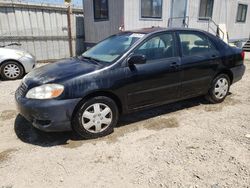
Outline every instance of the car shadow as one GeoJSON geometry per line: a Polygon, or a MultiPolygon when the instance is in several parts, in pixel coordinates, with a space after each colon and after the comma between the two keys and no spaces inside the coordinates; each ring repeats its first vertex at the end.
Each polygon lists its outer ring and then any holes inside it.
{"type": "MultiPolygon", "coordinates": [[[[28,122],[25,118],[18,114],[15,120],[14,129],[17,136],[23,142],[44,147],[50,147],[60,145],[65,145],[70,140],[76,141],[79,140],[84,140],[84,139],[75,134],[72,130],[72,132],[50,133],[41,131],[33,127],[30,122],[28,122]]],[[[209,104],[203,97],[200,97],[177,102],[159,107],[153,108],[154,109],[145,110],[134,113],[121,116],[117,126],[118,128],[136,122],[152,118],[161,115],[170,113],[200,105],[201,104],[209,104]]]]}
{"type": "Polygon", "coordinates": [[[82,138],[80,138],[72,132],[53,132],[53,133],[41,131],[32,126],[33,125],[22,116],[23,115],[18,114],[15,120],[14,125],[14,130],[18,138],[23,142],[44,147],[48,147],[66,144],[68,140],[79,140],[82,138]]]}

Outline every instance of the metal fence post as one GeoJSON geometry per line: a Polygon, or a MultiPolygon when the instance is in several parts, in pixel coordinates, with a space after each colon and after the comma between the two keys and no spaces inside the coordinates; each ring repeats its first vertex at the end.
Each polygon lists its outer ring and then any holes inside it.
{"type": "Polygon", "coordinates": [[[69,48],[69,52],[71,57],[73,56],[73,52],[72,37],[72,32],[71,23],[71,19],[72,9],[71,4],[70,2],[67,8],[67,18],[68,28],[68,32],[69,48]]]}

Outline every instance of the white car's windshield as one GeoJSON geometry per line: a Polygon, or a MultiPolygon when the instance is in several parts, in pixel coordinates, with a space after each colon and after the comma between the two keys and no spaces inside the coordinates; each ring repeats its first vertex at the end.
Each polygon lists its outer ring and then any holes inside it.
{"type": "Polygon", "coordinates": [[[123,33],[109,37],[96,45],[81,55],[84,57],[99,61],[110,63],[127,51],[136,41],[144,36],[144,34],[128,32],[127,33],[123,33]]]}

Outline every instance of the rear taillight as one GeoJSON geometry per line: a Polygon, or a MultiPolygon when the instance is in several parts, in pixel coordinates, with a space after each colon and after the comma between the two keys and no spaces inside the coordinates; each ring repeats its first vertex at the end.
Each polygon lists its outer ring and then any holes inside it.
{"type": "Polygon", "coordinates": [[[244,61],[245,56],[245,52],[243,51],[242,50],[241,55],[241,56],[244,61]]]}

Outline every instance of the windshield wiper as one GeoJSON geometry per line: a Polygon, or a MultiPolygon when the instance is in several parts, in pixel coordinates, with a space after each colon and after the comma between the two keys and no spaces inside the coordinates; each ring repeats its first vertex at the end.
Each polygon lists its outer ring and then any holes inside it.
{"type": "Polygon", "coordinates": [[[101,61],[97,59],[87,56],[82,56],[83,58],[93,61],[98,64],[100,64],[101,61]]]}

